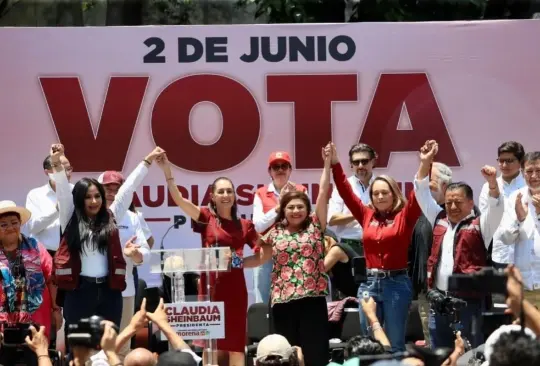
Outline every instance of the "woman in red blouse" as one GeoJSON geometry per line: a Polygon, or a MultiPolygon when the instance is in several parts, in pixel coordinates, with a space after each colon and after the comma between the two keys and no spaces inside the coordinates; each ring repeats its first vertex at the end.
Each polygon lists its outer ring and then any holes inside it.
{"type": "MultiPolygon", "coordinates": [[[[259,235],[256,231],[252,222],[238,217],[236,198],[234,187],[230,179],[223,177],[218,178],[212,183],[211,201],[208,207],[199,207],[183,197],[174,181],[168,159],[165,155],[157,161],[165,174],[170,194],[180,209],[194,220],[201,224],[202,246],[207,247],[229,247],[232,251],[232,269],[228,272],[221,272],[216,276],[210,278],[212,292],[211,297],[212,301],[223,301],[225,306],[225,338],[217,340],[218,357],[225,356],[224,352],[228,352],[229,365],[242,366],[245,362],[244,352],[246,341],[246,321],[248,300],[243,268],[250,268],[258,266],[270,259],[271,251],[263,246],[259,247],[260,241],[259,235]],[[258,246],[257,254],[243,258],[243,250],[245,243],[253,249],[258,246]]],[[[206,277],[203,273],[200,280],[199,295],[206,295],[206,277]]],[[[204,355],[206,360],[208,355],[204,355]]]]}
{"type": "Polygon", "coordinates": [[[306,366],[327,366],[329,357],[329,345],[328,314],[325,296],[328,294],[328,277],[325,272],[324,257],[324,234],[326,222],[330,183],[330,157],[322,150],[322,155],[325,160],[325,167],[321,177],[318,197],[314,212],[312,212],[309,197],[303,192],[297,191],[285,193],[281,199],[275,226],[261,239],[272,247],[273,267],[271,277],[271,312],[275,333],[283,335],[290,343],[302,349],[306,366]]]}
{"type": "MultiPolygon", "coordinates": [[[[415,225],[422,212],[412,191],[407,202],[393,177],[383,175],[376,177],[369,188],[371,203],[368,207],[355,195],[339,162],[334,144],[330,143],[324,150],[331,155],[333,176],[335,184],[339,193],[355,218],[363,228],[363,242],[368,278],[366,282],[361,284],[357,293],[360,299],[366,291],[377,303],[377,318],[382,321],[385,331],[391,343],[393,352],[405,351],[405,334],[409,308],[412,298],[412,285],[407,273],[408,261],[408,248],[415,225]]],[[[381,324],[368,324],[361,310],[361,328],[365,333],[367,328],[379,328],[381,324]]]]}

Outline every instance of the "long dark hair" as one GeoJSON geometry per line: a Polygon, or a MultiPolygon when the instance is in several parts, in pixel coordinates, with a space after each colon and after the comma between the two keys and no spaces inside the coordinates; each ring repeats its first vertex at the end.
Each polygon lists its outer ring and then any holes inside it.
{"type": "Polygon", "coordinates": [[[294,199],[298,199],[302,200],[306,207],[307,211],[307,215],[305,220],[302,226],[302,230],[306,229],[309,223],[309,217],[311,213],[312,208],[311,207],[311,203],[308,197],[304,192],[300,191],[292,191],[284,194],[280,201],[280,206],[278,214],[276,218],[276,223],[284,223],[286,220],[285,210],[287,205],[294,199]]]}
{"type": "MultiPolygon", "coordinates": [[[[235,187],[233,183],[229,178],[225,177],[219,177],[215,179],[211,186],[212,193],[215,193],[217,183],[222,180],[228,181],[231,185],[234,193],[234,202],[231,208],[231,217],[233,222],[239,227],[241,227],[241,223],[238,217],[238,209],[235,190],[235,187]]],[[[209,200],[208,207],[210,211],[215,217],[220,224],[220,218],[217,212],[217,208],[215,203],[213,200],[209,200]]]]}
{"type": "Polygon", "coordinates": [[[75,184],[72,191],[74,207],[74,212],[67,226],[65,234],[69,250],[74,254],[81,254],[85,252],[84,244],[92,233],[91,244],[93,249],[97,249],[103,255],[107,250],[110,235],[117,229],[114,219],[107,209],[105,199],[105,192],[103,187],[97,180],[90,178],[83,178],[75,184]],[[88,189],[93,185],[97,188],[102,199],[102,204],[100,209],[93,221],[85,214],[85,201],[88,189]]]}

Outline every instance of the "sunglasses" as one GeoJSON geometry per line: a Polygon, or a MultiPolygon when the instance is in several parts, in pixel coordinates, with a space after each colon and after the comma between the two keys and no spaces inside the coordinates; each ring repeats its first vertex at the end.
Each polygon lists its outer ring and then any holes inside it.
{"type": "Polygon", "coordinates": [[[359,166],[361,163],[364,166],[368,164],[371,160],[372,159],[358,159],[351,161],[351,164],[355,166],[359,166]]]}
{"type": "Polygon", "coordinates": [[[288,170],[290,167],[290,165],[285,163],[283,164],[277,164],[271,165],[271,169],[275,171],[284,170],[288,170]]]}

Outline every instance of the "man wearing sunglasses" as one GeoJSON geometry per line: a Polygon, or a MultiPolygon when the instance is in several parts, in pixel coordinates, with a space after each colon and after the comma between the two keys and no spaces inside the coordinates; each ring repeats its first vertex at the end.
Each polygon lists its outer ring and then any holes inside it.
{"type": "MultiPolygon", "coordinates": [[[[292,165],[290,156],[287,152],[281,151],[271,152],[268,164],[268,172],[272,180],[269,184],[258,189],[254,197],[253,206],[253,221],[255,228],[259,233],[264,234],[274,225],[279,209],[280,198],[286,193],[292,191],[298,191],[307,192],[304,186],[288,181],[292,172],[292,165]]],[[[254,278],[255,302],[259,302],[268,303],[270,299],[270,278],[273,265],[273,261],[269,261],[261,266],[253,268],[254,278]]]]}
{"type": "MultiPolygon", "coordinates": [[[[334,188],[329,205],[328,215],[329,219],[328,224],[334,232],[338,238],[338,245],[344,245],[355,251],[359,256],[363,257],[362,235],[363,233],[362,228],[354,218],[350,211],[344,203],[336,188],[334,188]]],[[[363,143],[359,143],[352,146],[349,151],[349,162],[353,173],[348,180],[354,192],[362,201],[365,205],[370,204],[369,187],[374,178],[373,174],[373,170],[377,156],[377,154],[371,146],[363,143]]]]}

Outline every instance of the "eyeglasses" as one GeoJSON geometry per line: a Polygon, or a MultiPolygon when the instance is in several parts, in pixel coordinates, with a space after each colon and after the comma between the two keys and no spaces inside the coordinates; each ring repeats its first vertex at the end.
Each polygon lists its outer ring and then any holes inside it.
{"type": "Polygon", "coordinates": [[[284,170],[288,170],[290,167],[290,165],[285,163],[283,164],[277,164],[271,165],[271,169],[275,171],[284,170]]]}
{"type": "Polygon", "coordinates": [[[509,158],[505,159],[501,158],[498,158],[497,161],[499,164],[503,165],[504,163],[509,164],[511,164],[517,161],[517,159],[513,158],[509,158]]]}
{"type": "Polygon", "coordinates": [[[361,164],[364,166],[368,164],[371,160],[372,159],[358,159],[351,161],[352,165],[357,166],[359,166],[361,164]]]}
{"type": "Polygon", "coordinates": [[[21,223],[19,222],[13,222],[11,223],[4,222],[0,223],[0,230],[6,230],[12,227],[16,229],[20,227],[21,225],[21,223]]]}

